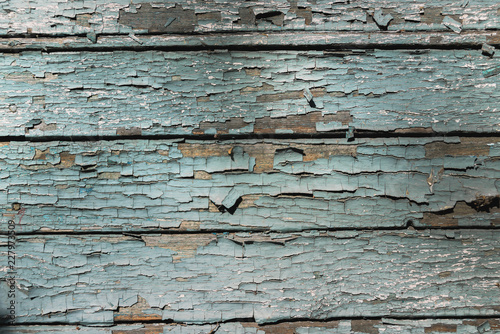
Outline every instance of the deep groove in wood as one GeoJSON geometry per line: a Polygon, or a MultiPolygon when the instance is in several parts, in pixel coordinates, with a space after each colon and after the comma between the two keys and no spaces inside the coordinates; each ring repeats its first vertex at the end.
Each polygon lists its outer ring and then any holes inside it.
{"type": "MultiPolygon", "coordinates": [[[[84,34],[63,35],[35,34],[0,35],[0,52],[7,53],[19,53],[25,51],[64,52],[148,51],[152,50],[161,51],[204,51],[217,50],[240,51],[275,51],[279,50],[298,51],[346,50],[357,49],[405,50],[418,49],[449,50],[480,50],[483,43],[487,42],[496,47],[500,46],[500,30],[470,30],[462,31],[460,37],[455,37],[450,41],[440,41],[451,34],[444,32],[381,32],[371,33],[370,41],[363,41],[362,37],[367,35],[362,32],[320,32],[308,33],[294,32],[299,36],[303,35],[302,39],[292,44],[284,44],[272,41],[263,43],[258,38],[238,44],[231,42],[222,41],[227,38],[244,39],[251,37],[251,33],[233,32],[215,32],[208,34],[185,33],[169,34],[157,33],[139,34],[135,36],[142,44],[133,40],[126,34],[96,34],[97,42],[92,44],[84,34]],[[311,42],[307,37],[323,36],[338,37],[332,42],[311,42]],[[159,38],[152,44],[148,44],[150,38],[159,38]],[[185,38],[191,38],[190,43],[186,44],[185,38]],[[410,39],[416,40],[412,43],[404,42],[410,39]],[[425,38],[417,40],[423,37],[430,37],[429,42],[425,38]],[[387,41],[387,37],[394,40],[387,41]]],[[[279,38],[280,33],[271,33],[267,35],[279,38]]],[[[285,32],[283,36],[293,32],[285,32]]]]}
{"type": "MultiPolygon", "coordinates": [[[[17,136],[0,136],[0,142],[49,142],[53,141],[70,142],[92,142],[105,141],[128,140],[173,140],[177,139],[192,140],[216,140],[220,142],[227,140],[277,139],[288,140],[313,139],[325,139],[346,138],[346,131],[306,134],[299,133],[293,134],[252,134],[230,135],[164,135],[132,135],[110,136],[17,136]]],[[[426,132],[419,132],[397,133],[389,131],[384,131],[376,132],[372,131],[356,130],[355,138],[365,139],[376,138],[443,138],[457,136],[471,138],[477,138],[496,137],[500,135],[500,132],[461,132],[457,131],[447,132],[436,132],[432,133],[426,132]]]]}
{"type": "MultiPolygon", "coordinates": [[[[120,235],[136,237],[143,235],[222,235],[227,232],[227,229],[217,229],[193,231],[185,231],[161,229],[155,230],[132,230],[124,232],[122,231],[106,231],[105,233],[101,231],[54,231],[18,232],[17,236],[50,236],[54,235],[67,236],[90,235],[120,235]]],[[[435,230],[472,230],[481,231],[496,230],[500,229],[500,225],[493,225],[489,227],[469,225],[437,227],[438,226],[420,227],[421,226],[414,227],[412,223],[407,227],[344,227],[320,229],[321,228],[309,229],[305,228],[300,231],[305,232],[326,232],[353,231],[388,231],[406,231],[410,228],[418,231],[435,230]]],[[[249,229],[232,229],[230,233],[247,233],[249,229]]],[[[268,229],[257,229],[252,229],[252,233],[269,233],[268,229]]],[[[5,232],[0,232],[0,236],[8,234],[5,232]]]]}
{"type": "MultiPolygon", "coordinates": [[[[475,320],[499,319],[499,315],[476,316],[478,315],[470,316],[465,315],[463,316],[411,316],[413,317],[403,316],[400,317],[393,315],[389,317],[373,317],[369,316],[351,317],[333,317],[325,319],[295,318],[285,319],[273,322],[265,323],[264,326],[269,326],[287,323],[296,323],[305,322],[319,324],[335,321],[371,320],[381,321],[400,320],[398,321],[427,320],[460,320],[465,319],[474,321],[475,320]]],[[[113,326],[119,325],[144,324],[175,325],[191,325],[183,322],[176,322],[170,319],[166,319],[162,321],[156,320],[126,321],[126,320],[115,321],[113,326]]],[[[82,325],[79,323],[72,323],[72,324],[61,322],[48,323],[40,322],[27,322],[7,327],[14,328],[24,326],[55,326],[82,325]]],[[[256,323],[254,318],[236,318],[234,319],[217,322],[209,322],[203,323],[200,325],[213,324],[250,323],[256,323]]],[[[0,329],[2,329],[2,323],[0,323],[0,329]]]]}

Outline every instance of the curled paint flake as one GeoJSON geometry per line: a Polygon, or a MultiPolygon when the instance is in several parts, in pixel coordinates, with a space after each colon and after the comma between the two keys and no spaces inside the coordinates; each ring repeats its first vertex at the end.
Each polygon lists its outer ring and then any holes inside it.
{"type": "Polygon", "coordinates": [[[314,108],[316,105],[314,101],[313,100],[313,96],[311,92],[308,88],[305,88],[304,91],[304,95],[310,106],[314,108]]]}
{"type": "Polygon", "coordinates": [[[495,47],[491,45],[485,43],[484,45],[483,43],[481,50],[483,55],[491,57],[493,57],[493,56],[495,52],[495,47]]]}
{"type": "Polygon", "coordinates": [[[355,128],[353,126],[349,126],[348,131],[346,133],[346,139],[349,141],[353,141],[354,139],[354,134],[355,128]]]}
{"type": "Polygon", "coordinates": [[[169,17],[167,20],[167,21],[164,26],[164,27],[168,27],[173,21],[175,21],[176,18],[174,17],[169,17]]]}
{"type": "Polygon", "coordinates": [[[485,78],[490,77],[495,75],[500,74],[500,66],[496,66],[498,67],[491,68],[484,71],[482,73],[485,78]]]}
{"type": "Polygon", "coordinates": [[[379,9],[374,12],[373,17],[374,21],[376,22],[379,27],[386,29],[389,24],[389,23],[393,18],[393,16],[389,14],[386,14],[384,15],[382,10],[380,9],[379,9]]]}
{"type": "Polygon", "coordinates": [[[140,44],[143,44],[141,40],[134,35],[136,34],[130,33],[128,36],[135,41],[140,44]]]}
{"type": "Polygon", "coordinates": [[[93,44],[97,43],[97,36],[95,32],[88,32],[86,36],[93,44]]]}
{"type": "Polygon", "coordinates": [[[460,33],[462,29],[462,24],[448,16],[446,16],[441,23],[450,29],[457,33],[460,33]]]}

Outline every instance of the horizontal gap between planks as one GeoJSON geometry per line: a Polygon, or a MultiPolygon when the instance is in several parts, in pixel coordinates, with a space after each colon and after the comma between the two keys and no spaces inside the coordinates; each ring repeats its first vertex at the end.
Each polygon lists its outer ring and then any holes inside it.
{"type": "MultiPolygon", "coordinates": [[[[276,325],[283,323],[307,322],[320,324],[334,321],[353,320],[377,320],[381,321],[394,320],[402,321],[407,320],[411,321],[414,320],[453,320],[472,319],[470,320],[479,319],[498,319],[500,316],[498,313],[497,315],[479,316],[472,316],[468,317],[467,315],[461,316],[416,316],[412,317],[404,316],[399,317],[393,315],[385,317],[376,316],[342,317],[333,317],[322,319],[299,318],[283,319],[273,322],[269,322],[258,324],[263,326],[276,325]]],[[[239,318],[221,322],[203,323],[206,324],[239,323],[256,323],[254,318],[239,318]]],[[[137,324],[133,321],[116,321],[115,324],[137,324]]],[[[184,323],[177,323],[170,319],[166,319],[164,324],[178,324],[187,325],[184,323]]],[[[158,321],[152,320],[143,323],[158,323],[158,321]]]]}
{"type": "MultiPolygon", "coordinates": [[[[322,233],[346,231],[364,231],[368,232],[375,231],[405,231],[412,229],[417,231],[436,230],[474,230],[479,231],[500,230],[500,225],[492,225],[488,227],[482,226],[471,226],[467,225],[455,226],[446,226],[442,227],[438,226],[415,227],[413,222],[409,222],[405,225],[392,227],[344,227],[321,229],[303,229],[299,231],[282,231],[266,229],[233,229],[229,230],[225,229],[199,230],[200,231],[191,230],[185,231],[178,230],[156,229],[152,230],[108,231],[97,230],[93,231],[38,231],[24,232],[20,231],[16,232],[16,236],[26,236],[63,235],[67,236],[80,235],[98,235],[109,236],[107,235],[121,236],[121,235],[140,238],[143,235],[177,235],[181,234],[188,235],[221,235],[243,233],[261,233],[286,234],[316,232],[322,233]]],[[[1,231],[0,235],[7,236],[9,233],[1,231]]]]}
{"type": "MultiPolygon", "coordinates": [[[[286,134],[248,134],[232,135],[228,134],[214,135],[166,135],[153,135],[95,136],[80,135],[74,136],[39,136],[35,137],[27,136],[0,136],[0,142],[49,142],[53,141],[82,142],[115,141],[120,140],[173,140],[177,139],[182,140],[215,140],[219,141],[230,140],[274,139],[292,140],[309,139],[327,139],[346,138],[347,130],[323,133],[318,133],[310,134],[306,133],[286,134]]],[[[362,139],[379,138],[420,138],[451,137],[455,136],[473,138],[496,137],[500,136],[500,132],[463,132],[459,131],[443,132],[412,132],[378,131],[354,130],[354,137],[349,140],[355,142],[356,138],[362,139]]],[[[407,130],[411,131],[411,128],[407,130]]]]}
{"type": "MultiPolygon", "coordinates": [[[[460,315],[462,316],[441,316],[437,315],[433,316],[401,316],[393,315],[381,317],[377,316],[340,317],[333,317],[322,319],[298,318],[283,319],[273,322],[266,322],[257,325],[265,326],[278,325],[284,323],[297,323],[304,322],[320,324],[336,321],[376,320],[389,324],[391,320],[402,321],[431,320],[486,320],[493,319],[495,320],[500,318],[500,314],[496,315],[477,316],[460,315]]],[[[151,320],[131,321],[123,320],[115,321],[111,324],[102,325],[102,327],[110,328],[110,326],[127,325],[153,324],[164,325],[181,325],[186,326],[227,324],[236,323],[248,323],[257,324],[254,318],[237,318],[219,322],[189,323],[181,322],[176,322],[171,319],[159,320],[151,320]]],[[[80,323],[74,323],[52,322],[48,323],[42,322],[26,322],[8,326],[14,328],[17,326],[65,326],[84,325],[80,323]]],[[[99,329],[99,325],[86,324],[99,329]]],[[[2,324],[0,321],[0,328],[2,328],[2,324]]]]}
{"type": "Polygon", "coordinates": [[[169,51],[199,51],[222,50],[249,51],[298,50],[338,50],[361,49],[440,49],[480,49],[483,43],[495,46],[500,46],[500,30],[470,30],[459,33],[438,31],[430,32],[326,32],[305,32],[295,31],[263,34],[262,32],[225,32],[205,34],[172,34],[154,33],[133,35],[121,34],[96,34],[94,43],[85,34],[71,35],[26,34],[22,35],[0,35],[0,52],[9,53],[16,53],[26,51],[65,52],[84,51],[93,52],[116,51],[146,51],[150,50],[169,51]]]}

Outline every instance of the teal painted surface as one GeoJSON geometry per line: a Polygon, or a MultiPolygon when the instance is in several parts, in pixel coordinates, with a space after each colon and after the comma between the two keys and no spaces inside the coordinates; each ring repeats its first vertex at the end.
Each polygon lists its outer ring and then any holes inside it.
{"type": "Polygon", "coordinates": [[[500,331],[499,286],[500,160],[498,102],[500,5],[496,0],[376,1],[171,1],[32,0],[0,2],[0,102],[0,135],[6,139],[0,146],[0,232],[1,272],[16,276],[0,276],[0,306],[9,301],[10,288],[16,291],[17,327],[0,327],[0,333],[79,333],[94,334],[199,333],[289,334],[352,333],[495,333],[500,331]],[[7,230],[10,220],[16,224],[16,267],[8,268],[7,230]],[[175,135],[176,140],[160,140],[156,135],[175,135]],[[39,143],[52,135],[64,140],[39,143]],[[215,140],[187,140],[199,135],[215,140]],[[333,134],[343,139],[324,139],[333,134]],[[465,131],[464,137],[449,137],[465,131]]]}
{"type": "Polygon", "coordinates": [[[177,135],[254,134],[303,134],[345,131],[351,126],[358,130],[389,131],[403,130],[445,132],[455,131],[476,132],[499,132],[498,103],[499,99],[498,76],[483,77],[483,71],[500,65],[500,56],[489,57],[482,55],[480,50],[413,50],[391,51],[377,50],[341,53],[324,51],[226,52],[133,52],[129,51],[52,53],[28,52],[17,54],[4,54],[0,63],[1,82],[0,106],[4,111],[0,116],[0,135],[52,136],[145,135],[173,134],[177,135]],[[310,103],[303,94],[308,90],[313,94],[314,105],[310,103]]]}
{"type": "MultiPolygon", "coordinates": [[[[298,319],[320,320],[335,317],[413,317],[499,316],[498,303],[500,296],[497,267],[500,259],[500,230],[475,230],[423,231],[402,230],[354,233],[350,231],[327,233],[268,234],[142,235],[129,236],[89,235],[70,236],[62,235],[19,236],[17,242],[18,304],[18,322],[111,324],[119,307],[128,307],[136,303],[139,295],[148,305],[145,312],[178,322],[199,324],[216,323],[237,319],[254,319],[258,323],[298,319]]],[[[1,284],[0,296],[5,299],[6,287],[1,284]]]]}
{"type": "MultiPolygon", "coordinates": [[[[404,227],[411,221],[415,226],[440,226],[439,219],[450,218],[453,226],[493,226],[498,220],[500,212],[495,201],[500,193],[500,152],[498,138],[484,139],[482,143],[473,143],[466,139],[401,138],[397,139],[366,139],[349,142],[345,140],[257,140],[216,142],[204,141],[197,142],[132,140],[74,143],[64,142],[32,143],[12,142],[3,146],[0,152],[0,207],[4,214],[14,213],[12,205],[17,202],[24,209],[23,228],[25,232],[58,230],[85,231],[123,231],[185,228],[186,224],[195,230],[252,230],[299,231],[305,229],[404,227]],[[426,214],[446,215],[429,218],[426,214]],[[470,153],[459,152],[467,149],[470,153]]],[[[7,228],[6,219],[1,225],[7,228]]]]}

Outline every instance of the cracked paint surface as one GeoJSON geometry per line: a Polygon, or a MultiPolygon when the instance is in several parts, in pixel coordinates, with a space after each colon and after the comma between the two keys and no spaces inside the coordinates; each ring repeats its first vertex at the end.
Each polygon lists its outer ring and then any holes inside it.
{"type": "Polygon", "coordinates": [[[238,51],[196,52],[125,51],[105,52],[75,52],[55,53],[25,52],[18,54],[4,54],[0,62],[1,82],[0,108],[1,136],[21,135],[31,137],[49,136],[198,135],[321,134],[348,130],[349,125],[358,130],[387,131],[446,132],[454,131],[477,132],[499,132],[498,101],[500,97],[496,76],[483,77],[482,72],[500,64],[499,57],[486,57],[480,51],[460,50],[376,50],[359,52],[301,51],[244,52],[238,51]]]}
{"type": "MultiPolygon", "coordinates": [[[[93,334],[228,333],[257,334],[500,333],[500,200],[498,91],[500,7],[497,0],[310,1],[300,0],[242,1],[58,0],[0,1],[0,91],[0,215],[0,252],[6,260],[12,247],[7,242],[8,220],[16,221],[16,327],[0,327],[2,333],[80,333],[93,334]]],[[[12,280],[0,276],[0,306],[8,299],[12,280]]],[[[8,273],[7,261],[0,263],[0,272],[8,273]]]]}
{"type": "MultiPolygon", "coordinates": [[[[253,319],[260,324],[290,319],[325,319],[337,317],[443,316],[496,316],[500,314],[500,293],[497,268],[500,258],[500,232],[496,230],[417,231],[409,230],[360,232],[347,231],[322,233],[317,231],[263,235],[259,233],[217,234],[210,243],[196,235],[184,235],[186,245],[196,245],[196,252],[175,262],[179,250],[169,246],[170,235],[161,235],[162,246],[149,244],[139,236],[82,235],[78,236],[62,235],[17,236],[17,286],[19,297],[18,322],[113,324],[115,313],[122,307],[130,307],[143,298],[150,309],[142,311],[160,315],[163,320],[199,324],[216,323],[236,319],[253,319]]],[[[7,293],[6,284],[0,284],[1,297],[7,293]]]]}
{"type": "MultiPolygon", "coordinates": [[[[0,209],[5,217],[14,214],[21,208],[25,209],[23,231],[125,231],[149,229],[200,230],[250,230],[299,231],[305,229],[404,227],[408,225],[445,227],[482,226],[486,227],[499,225],[499,141],[497,137],[479,139],[448,137],[444,138],[428,138],[360,139],[348,142],[344,139],[203,141],[165,140],[131,140],[90,142],[4,143],[0,152],[0,209]]],[[[6,218],[1,225],[7,227],[6,218]]]]}
{"type": "Polygon", "coordinates": [[[423,1],[373,1],[353,2],[345,0],[332,2],[324,0],[310,1],[299,0],[295,1],[278,0],[266,1],[224,1],[208,2],[199,0],[193,1],[161,1],[139,0],[132,3],[128,0],[116,0],[110,1],[94,0],[76,1],[54,0],[47,1],[32,0],[27,4],[22,1],[1,1],[0,6],[4,13],[0,20],[0,34],[76,34],[89,33],[110,34],[135,32],[140,33],[160,32],[169,33],[189,32],[200,33],[239,31],[254,31],[254,32],[319,30],[340,31],[359,31],[370,32],[384,30],[401,31],[439,31],[448,29],[443,21],[446,16],[462,24],[462,29],[499,29],[500,19],[497,13],[499,6],[496,1],[490,0],[465,1],[461,0],[448,1],[435,0],[431,3],[423,1]]]}

